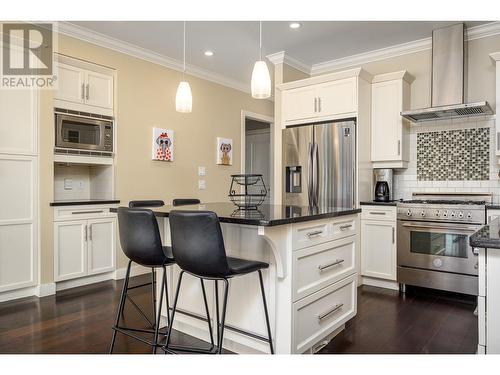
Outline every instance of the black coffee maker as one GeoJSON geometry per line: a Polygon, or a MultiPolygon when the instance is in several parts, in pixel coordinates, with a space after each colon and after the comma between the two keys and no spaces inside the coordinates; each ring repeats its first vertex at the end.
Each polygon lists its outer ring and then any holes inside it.
{"type": "Polygon", "coordinates": [[[393,175],[393,169],[373,169],[374,177],[374,187],[375,185],[374,194],[374,201],[379,202],[387,202],[392,199],[391,194],[393,175]]]}
{"type": "Polygon", "coordinates": [[[388,202],[390,199],[390,195],[389,186],[387,181],[378,181],[376,182],[375,191],[375,196],[374,200],[378,202],[388,202]]]}

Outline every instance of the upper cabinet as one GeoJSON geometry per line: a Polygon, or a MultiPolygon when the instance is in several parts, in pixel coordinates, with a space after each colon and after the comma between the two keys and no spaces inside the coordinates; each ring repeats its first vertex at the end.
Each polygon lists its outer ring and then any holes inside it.
{"type": "MultiPolygon", "coordinates": [[[[495,74],[496,89],[496,93],[495,110],[494,108],[495,114],[498,114],[498,109],[500,109],[500,51],[490,54],[490,57],[493,63],[496,67],[495,68],[496,76],[495,74]]],[[[500,156],[500,121],[496,120],[496,126],[495,124],[496,132],[496,154],[499,158],[500,156]]],[[[500,158],[498,160],[500,164],[500,158]]]]}
{"type": "Polygon", "coordinates": [[[412,76],[405,71],[391,73],[378,75],[373,77],[372,84],[371,121],[372,126],[371,135],[371,158],[374,168],[406,168],[409,160],[409,129],[410,125],[408,121],[403,118],[400,113],[410,108],[410,86],[414,79],[412,76]]]}
{"type": "Polygon", "coordinates": [[[54,96],[54,102],[56,107],[106,115],[113,116],[113,112],[114,70],[95,64],[62,56],[58,56],[58,87],[54,96]]]}
{"type": "Polygon", "coordinates": [[[367,82],[371,82],[371,77],[361,69],[351,69],[353,70],[343,72],[324,75],[287,83],[278,86],[277,88],[282,91],[282,117],[283,127],[310,122],[316,122],[342,118],[357,117],[358,107],[358,96],[359,92],[358,87],[360,77],[367,82]]]}

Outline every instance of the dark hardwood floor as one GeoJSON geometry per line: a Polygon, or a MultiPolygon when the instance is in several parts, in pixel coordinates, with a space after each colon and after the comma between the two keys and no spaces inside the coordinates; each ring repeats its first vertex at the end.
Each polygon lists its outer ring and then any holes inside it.
{"type": "MultiPolygon", "coordinates": [[[[364,286],[359,289],[358,300],[358,314],[346,327],[321,353],[474,353],[477,345],[477,320],[473,313],[475,306],[472,300],[450,295],[419,290],[401,295],[397,292],[364,286]]],[[[111,337],[111,327],[113,323],[123,281],[107,281],[102,283],[61,292],[54,296],[40,298],[31,298],[10,302],[0,303],[0,354],[13,353],[107,353],[111,337]]],[[[150,353],[150,348],[137,341],[118,334],[115,349],[115,353],[150,353]]],[[[130,292],[136,302],[150,311],[150,291],[148,287],[136,289],[130,292]]],[[[128,303],[124,323],[145,328],[147,324],[128,303]]],[[[175,332],[173,343],[181,345],[195,345],[207,347],[207,344],[187,335],[175,332]]],[[[149,276],[134,277],[132,283],[146,282],[149,276]]]]}

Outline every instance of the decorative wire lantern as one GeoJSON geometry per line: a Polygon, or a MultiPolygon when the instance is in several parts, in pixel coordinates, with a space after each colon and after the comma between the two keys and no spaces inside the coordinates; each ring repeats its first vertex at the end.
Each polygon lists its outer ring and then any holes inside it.
{"type": "Polygon", "coordinates": [[[267,190],[263,178],[261,174],[237,174],[231,175],[232,179],[229,194],[230,199],[239,209],[246,210],[257,210],[259,206],[263,203],[267,195],[267,190]]]}

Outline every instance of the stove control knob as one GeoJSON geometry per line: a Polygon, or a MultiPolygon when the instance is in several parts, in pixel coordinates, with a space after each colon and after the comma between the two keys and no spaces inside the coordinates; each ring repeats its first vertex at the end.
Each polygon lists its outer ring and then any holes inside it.
{"type": "Polygon", "coordinates": [[[451,213],[451,217],[454,218],[456,215],[456,213],[452,211],[451,213]]]}
{"type": "Polygon", "coordinates": [[[438,268],[442,267],[443,263],[443,261],[439,258],[435,258],[433,261],[433,266],[438,268]]]}
{"type": "Polygon", "coordinates": [[[409,208],[407,212],[408,213],[406,213],[408,217],[412,216],[412,212],[409,208]]]}
{"type": "Polygon", "coordinates": [[[440,216],[440,211],[438,210],[435,211],[435,216],[438,217],[440,216]]]}
{"type": "Polygon", "coordinates": [[[469,212],[467,214],[467,219],[471,219],[472,218],[472,214],[473,213],[469,212]]]}
{"type": "Polygon", "coordinates": [[[425,211],[421,211],[421,216],[424,217],[425,217],[426,214],[425,211]]]}
{"type": "Polygon", "coordinates": [[[444,211],[442,216],[445,218],[448,217],[448,211],[444,211]]]}
{"type": "Polygon", "coordinates": [[[463,212],[459,212],[458,217],[458,218],[462,219],[464,217],[464,213],[463,212]]]}

